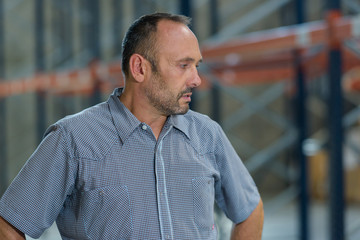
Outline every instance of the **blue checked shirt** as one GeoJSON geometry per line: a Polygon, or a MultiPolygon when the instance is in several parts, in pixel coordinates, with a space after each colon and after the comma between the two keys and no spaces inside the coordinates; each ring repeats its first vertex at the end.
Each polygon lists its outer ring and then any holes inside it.
{"type": "Polygon", "coordinates": [[[139,121],[119,100],[121,89],[116,89],[107,101],[61,120],[48,129],[43,140],[24,166],[3,196],[0,202],[0,215],[24,233],[37,239],[55,220],[63,239],[205,239],[216,239],[217,235],[214,219],[214,200],[233,222],[238,223],[244,221],[258,204],[260,197],[255,184],[228,140],[219,125],[204,115],[191,111],[183,115],[169,116],[157,141],[149,126],[139,121]]]}

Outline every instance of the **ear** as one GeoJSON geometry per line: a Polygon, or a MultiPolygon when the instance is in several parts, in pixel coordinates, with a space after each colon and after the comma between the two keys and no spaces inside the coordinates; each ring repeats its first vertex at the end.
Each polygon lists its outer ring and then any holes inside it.
{"type": "Polygon", "coordinates": [[[134,54],[130,57],[129,64],[130,71],[133,77],[137,82],[141,82],[144,81],[144,78],[146,70],[146,62],[145,58],[138,54],[134,54]]]}

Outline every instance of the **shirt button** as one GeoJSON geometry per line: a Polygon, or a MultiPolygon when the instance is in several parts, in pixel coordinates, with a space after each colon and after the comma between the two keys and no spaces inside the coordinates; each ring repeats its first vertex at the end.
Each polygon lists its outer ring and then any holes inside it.
{"type": "Polygon", "coordinates": [[[166,239],[170,239],[170,235],[166,235],[166,239]]]}
{"type": "Polygon", "coordinates": [[[147,126],[146,125],[142,125],[142,129],[145,130],[147,130],[147,126]]]}

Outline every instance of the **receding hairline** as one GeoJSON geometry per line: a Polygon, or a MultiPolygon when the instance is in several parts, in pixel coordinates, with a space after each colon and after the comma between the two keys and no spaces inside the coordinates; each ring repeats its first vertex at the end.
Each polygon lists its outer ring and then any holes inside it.
{"type": "MultiPolygon", "coordinates": [[[[163,24],[169,23],[171,24],[175,24],[179,26],[182,26],[189,30],[189,34],[190,32],[195,38],[195,34],[190,29],[188,24],[179,21],[175,21],[171,19],[164,18],[159,20],[156,25],[156,30],[150,34],[147,46],[140,46],[139,45],[138,52],[142,52],[144,54],[138,53],[141,55],[145,54],[145,56],[144,56],[147,60],[151,62],[153,68],[156,72],[157,68],[158,58],[158,54],[161,50],[161,41],[158,40],[163,36],[159,35],[164,33],[163,32],[167,30],[165,29],[158,28],[163,24]],[[152,46],[151,47],[150,49],[143,49],[148,47],[148,46],[152,46]]],[[[172,30],[171,27],[170,30],[172,30]]]]}
{"type": "Polygon", "coordinates": [[[196,38],[195,34],[192,31],[189,27],[189,26],[181,22],[174,21],[167,19],[161,19],[161,20],[157,22],[156,29],[156,31],[151,34],[151,41],[153,41],[152,47],[153,45],[154,47],[154,48],[152,52],[156,53],[158,51],[159,43],[160,43],[159,38],[164,37],[159,34],[163,34],[167,32],[168,32],[169,29],[171,31],[175,29],[170,26],[164,26],[163,30],[158,27],[162,25],[163,24],[167,24],[165,23],[174,24],[184,27],[188,32],[190,34],[196,38]],[[168,28],[165,28],[166,27],[168,28]]]}
{"type": "Polygon", "coordinates": [[[129,60],[131,56],[136,53],[141,55],[151,62],[152,66],[156,68],[157,53],[159,52],[158,35],[159,37],[159,28],[158,30],[159,23],[167,21],[169,22],[181,24],[189,28],[192,19],[186,16],[182,15],[167,13],[163,13],[159,12],[161,13],[156,13],[145,15],[137,19],[129,28],[124,38],[122,43],[123,49],[122,63],[123,71],[126,77],[129,72],[129,60]],[[135,33],[143,27],[138,26],[146,26],[142,29],[148,31],[147,40],[137,38],[136,35],[141,36],[141,32],[135,33]],[[138,42],[135,46],[131,44],[129,46],[129,39],[133,39],[138,42]]]}

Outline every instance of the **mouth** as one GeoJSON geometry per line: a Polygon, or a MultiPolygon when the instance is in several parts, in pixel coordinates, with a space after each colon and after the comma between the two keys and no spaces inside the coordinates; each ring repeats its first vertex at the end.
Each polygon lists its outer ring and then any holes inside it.
{"type": "Polygon", "coordinates": [[[191,102],[191,98],[192,94],[191,92],[186,92],[188,93],[183,94],[181,98],[185,100],[187,102],[191,102]]]}

